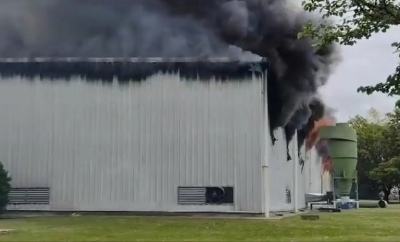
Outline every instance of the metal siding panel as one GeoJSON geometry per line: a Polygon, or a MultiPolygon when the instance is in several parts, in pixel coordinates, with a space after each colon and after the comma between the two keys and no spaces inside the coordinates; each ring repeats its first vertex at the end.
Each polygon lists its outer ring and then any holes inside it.
{"type": "Polygon", "coordinates": [[[246,101],[247,95],[240,95],[240,99],[238,99],[239,104],[237,105],[241,111],[241,115],[244,117],[248,117],[247,120],[242,118],[240,119],[235,119],[236,126],[235,133],[239,136],[235,140],[237,143],[236,149],[238,149],[238,154],[237,158],[238,158],[235,162],[237,165],[236,186],[238,190],[243,191],[243,195],[238,194],[238,201],[237,205],[239,205],[238,209],[243,210],[245,209],[244,205],[248,204],[249,192],[248,188],[247,171],[246,167],[248,162],[246,161],[251,157],[247,156],[248,146],[248,133],[249,129],[245,127],[251,124],[251,119],[252,117],[248,115],[249,107],[246,107],[246,101]]]}
{"type": "Polygon", "coordinates": [[[51,143],[47,141],[47,132],[40,132],[41,127],[48,125],[48,120],[51,115],[46,109],[36,113],[33,106],[42,106],[44,102],[48,102],[39,93],[47,91],[37,87],[32,89],[33,85],[28,86],[24,83],[18,82],[13,83],[5,81],[3,85],[4,89],[0,89],[0,94],[4,102],[0,103],[3,114],[0,127],[3,127],[1,131],[2,138],[0,150],[0,161],[4,162],[5,168],[17,176],[12,182],[12,186],[20,186],[29,182],[33,186],[49,186],[49,181],[48,179],[49,175],[48,170],[50,165],[44,156],[48,153],[49,147],[51,143]],[[19,146],[24,145],[24,151],[20,153],[19,146]],[[32,157],[38,157],[38,162],[34,161],[32,157]],[[27,122],[27,117],[35,122],[27,122]]]}
{"type": "MultiPolygon", "coordinates": [[[[33,96],[26,95],[31,87],[18,82],[14,83],[5,82],[0,90],[0,94],[3,99],[0,105],[3,114],[0,123],[1,130],[0,149],[0,159],[11,174],[17,174],[13,177],[12,186],[16,187],[24,185],[29,181],[29,186],[48,186],[51,175],[51,165],[48,161],[52,159],[51,148],[52,144],[50,132],[40,132],[42,126],[47,126],[52,113],[43,109],[36,112],[30,107],[35,106],[43,106],[43,103],[48,104],[46,99],[42,96],[37,94],[37,89],[31,91],[33,96]],[[25,155],[20,151],[18,146],[22,143],[28,144],[24,148],[25,155]],[[31,120],[35,120],[35,124],[30,123],[26,123],[27,117],[31,120]],[[37,161],[31,158],[38,157],[37,161]],[[21,118],[24,114],[25,118],[21,118]],[[22,125],[24,121],[26,125],[22,125]]],[[[12,205],[10,207],[21,206],[19,205],[12,205]]],[[[45,91],[42,87],[39,91],[45,91]]]]}
{"type": "Polygon", "coordinates": [[[321,178],[322,172],[322,162],[315,149],[316,148],[314,148],[309,151],[307,157],[308,155],[307,163],[308,161],[307,167],[308,173],[307,180],[308,186],[307,192],[310,193],[320,193],[325,191],[323,191],[322,182],[322,176],[321,178]]]}
{"type": "Polygon", "coordinates": [[[253,138],[252,153],[253,154],[252,161],[254,167],[251,171],[251,180],[252,194],[254,195],[254,199],[252,201],[253,211],[260,211],[264,212],[263,195],[263,191],[264,191],[262,183],[263,182],[262,173],[262,169],[261,167],[264,163],[264,155],[263,146],[265,145],[264,134],[264,116],[263,112],[264,106],[263,102],[264,98],[263,90],[264,86],[266,80],[262,80],[258,85],[252,85],[252,92],[251,96],[253,97],[252,113],[253,119],[252,126],[257,128],[253,128],[251,137],[253,138]]]}
{"type": "MultiPolygon", "coordinates": [[[[321,186],[322,182],[321,175],[322,168],[320,160],[314,149],[306,153],[304,147],[302,149],[302,156],[305,160],[305,164],[302,173],[300,165],[297,166],[298,177],[296,181],[294,181],[293,173],[294,165],[293,160],[289,161],[286,160],[286,141],[284,137],[284,132],[281,128],[275,132],[276,137],[278,140],[270,150],[269,158],[270,158],[269,162],[270,176],[269,181],[270,187],[269,191],[270,203],[270,211],[286,211],[291,210],[295,207],[293,203],[294,199],[293,182],[297,182],[297,202],[298,208],[305,208],[305,193],[321,193],[321,186]],[[291,190],[292,198],[292,204],[288,204],[287,205],[285,191],[287,187],[291,190]]],[[[294,152],[293,145],[297,145],[297,141],[293,140],[289,146],[289,151],[292,157],[292,158],[298,154],[294,152]]]]}
{"type": "MultiPolygon", "coordinates": [[[[298,207],[299,209],[304,208],[306,207],[305,198],[305,194],[307,193],[306,182],[307,177],[306,170],[306,166],[304,163],[303,171],[301,168],[300,163],[297,167],[297,174],[298,172],[297,179],[297,183],[298,193],[297,191],[298,196],[297,201],[298,207]]],[[[301,158],[305,160],[305,163],[310,162],[306,160],[305,151],[305,147],[304,145],[301,149],[301,158]]],[[[297,146],[297,141],[296,144],[297,146]]]]}
{"type": "Polygon", "coordinates": [[[76,81],[68,82],[20,82],[14,79],[0,82],[0,128],[4,135],[0,136],[0,157],[13,177],[13,186],[29,186],[38,185],[51,187],[51,210],[129,210],[146,211],[150,210],[175,211],[186,209],[201,211],[236,211],[261,212],[261,171],[262,101],[260,80],[251,80],[240,83],[217,83],[185,82],[172,75],[158,75],[144,83],[125,86],[96,84],[76,81]],[[177,204],[177,186],[204,186],[235,186],[235,206],[191,206],[183,208],[177,204]]]}
{"type": "MultiPolygon", "coordinates": [[[[270,174],[270,202],[270,211],[281,211],[290,210],[293,208],[293,204],[286,204],[286,189],[288,188],[293,195],[293,161],[287,161],[287,147],[284,133],[284,129],[277,129],[275,133],[277,140],[274,146],[271,147],[270,152],[270,160],[269,164],[270,174]]],[[[294,154],[290,144],[290,153],[292,157],[298,154],[294,154]]],[[[293,202],[293,196],[292,199],[293,202]]]]}
{"type": "MultiPolygon", "coordinates": [[[[264,131],[265,136],[261,140],[262,147],[260,150],[264,157],[262,165],[268,166],[267,178],[266,176],[267,182],[265,182],[268,187],[266,190],[270,194],[266,194],[266,198],[265,204],[270,211],[291,210],[294,208],[294,204],[285,204],[286,199],[285,192],[286,186],[292,190],[293,190],[293,183],[296,182],[297,190],[297,196],[296,200],[299,209],[305,207],[305,193],[312,192],[321,192],[321,163],[314,149],[310,152],[306,153],[303,146],[302,156],[305,161],[303,172],[301,172],[301,167],[297,164],[297,179],[295,182],[293,178],[294,165],[293,161],[287,161],[286,156],[286,141],[284,135],[284,131],[281,129],[276,130],[275,135],[278,141],[272,146],[269,129],[264,131]]],[[[264,99],[265,110],[263,121],[265,127],[269,127],[268,112],[267,114],[268,106],[267,97],[265,94],[264,99]]],[[[295,139],[289,144],[290,149],[289,151],[293,159],[298,154],[294,152],[293,146],[297,146],[297,140],[295,139]]],[[[294,199],[292,195],[292,202],[294,199]]]]}

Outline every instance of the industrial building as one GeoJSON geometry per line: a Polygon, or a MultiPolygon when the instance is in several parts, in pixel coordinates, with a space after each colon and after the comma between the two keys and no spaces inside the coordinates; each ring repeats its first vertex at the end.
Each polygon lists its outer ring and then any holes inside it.
{"type": "Polygon", "coordinates": [[[312,150],[307,152],[303,149],[299,158],[296,138],[288,145],[292,160],[287,161],[287,147],[283,130],[275,130],[277,141],[273,146],[270,136],[267,95],[268,68],[261,65],[231,63],[227,62],[207,65],[192,63],[188,66],[171,67],[171,63],[131,63],[130,72],[120,71],[126,77],[124,82],[118,81],[113,74],[108,82],[101,80],[107,71],[101,67],[85,76],[72,73],[70,78],[62,78],[66,72],[36,73],[46,68],[30,69],[32,77],[16,75],[15,64],[3,68],[0,86],[0,158],[12,178],[9,210],[74,211],[147,211],[170,212],[227,212],[265,214],[276,211],[297,210],[306,206],[306,193],[323,193],[321,159],[312,150]],[[157,71],[143,73],[150,64],[157,71]],[[9,70],[11,75],[4,75],[4,70],[9,70]],[[135,65],[146,66],[139,70],[135,65]],[[301,166],[300,157],[306,162],[301,166]]]}

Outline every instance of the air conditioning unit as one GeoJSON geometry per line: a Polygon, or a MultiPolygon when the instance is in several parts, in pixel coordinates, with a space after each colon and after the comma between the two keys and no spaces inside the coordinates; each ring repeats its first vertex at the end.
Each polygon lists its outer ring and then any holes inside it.
{"type": "Polygon", "coordinates": [[[183,205],[232,205],[234,202],[234,194],[233,187],[178,187],[178,204],[183,205]]]}

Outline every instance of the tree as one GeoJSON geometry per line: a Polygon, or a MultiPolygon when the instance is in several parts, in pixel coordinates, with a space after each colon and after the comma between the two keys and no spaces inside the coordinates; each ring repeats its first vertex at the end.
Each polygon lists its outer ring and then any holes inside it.
{"type": "Polygon", "coordinates": [[[395,186],[398,186],[400,183],[400,157],[396,157],[387,161],[379,163],[377,167],[373,168],[370,172],[370,178],[374,180],[380,184],[384,193],[384,198],[388,203],[389,201],[389,197],[391,189],[395,186]]]}
{"type": "Polygon", "coordinates": [[[371,109],[367,117],[356,116],[349,121],[350,125],[356,130],[358,138],[358,161],[357,165],[359,189],[359,197],[367,199],[376,197],[378,192],[378,184],[376,180],[371,179],[370,173],[379,163],[384,161],[386,156],[385,152],[388,150],[388,144],[385,139],[387,119],[378,113],[375,109],[371,109]]]}
{"type": "MultiPolygon", "coordinates": [[[[317,10],[321,11],[323,18],[328,19],[339,16],[340,20],[332,24],[321,23],[317,26],[309,24],[305,25],[303,33],[299,33],[299,37],[305,36],[310,36],[316,39],[318,45],[325,45],[329,43],[336,42],[345,45],[353,45],[359,40],[364,38],[369,39],[374,33],[385,32],[391,27],[400,25],[400,2],[397,0],[305,0],[302,4],[305,10],[312,12],[317,10]]],[[[390,95],[400,95],[400,63],[392,75],[388,76],[386,81],[379,83],[374,86],[367,86],[359,87],[358,92],[370,94],[377,92],[381,92],[390,95]]],[[[398,53],[400,59],[400,42],[396,42],[391,45],[395,48],[395,52],[398,53]]]]}
{"type": "Polygon", "coordinates": [[[10,186],[11,179],[8,174],[8,173],[4,168],[3,164],[1,162],[0,165],[0,213],[4,212],[6,207],[7,206],[9,201],[8,199],[8,195],[11,189],[11,184],[10,186]]]}
{"type": "Polygon", "coordinates": [[[370,172],[370,177],[381,185],[385,194],[385,200],[389,202],[388,200],[392,187],[400,185],[400,110],[397,106],[393,112],[386,115],[387,119],[386,128],[384,134],[385,138],[385,142],[390,145],[386,146],[386,150],[382,151],[386,154],[385,161],[381,163],[370,172]]]}
{"type": "MultiPolygon", "coordinates": [[[[378,189],[383,191],[385,195],[384,198],[388,201],[391,189],[395,186],[400,186],[400,108],[395,108],[394,112],[384,115],[380,115],[376,110],[372,109],[366,118],[357,116],[350,120],[350,124],[356,129],[358,138],[358,170],[360,189],[360,197],[364,196],[368,193],[376,194],[378,189]]],[[[366,198],[371,198],[367,196],[366,198]]]]}

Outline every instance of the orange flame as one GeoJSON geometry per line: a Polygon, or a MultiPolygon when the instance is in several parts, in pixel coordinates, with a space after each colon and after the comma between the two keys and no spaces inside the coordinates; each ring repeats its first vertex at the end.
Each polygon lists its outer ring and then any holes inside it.
{"type": "Polygon", "coordinates": [[[335,126],[335,122],[331,119],[327,118],[325,118],[317,121],[316,121],[313,129],[307,139],[306,144],[306,149],[309,150],[319,141],[319,131],[321,127],[335,126]]]}

